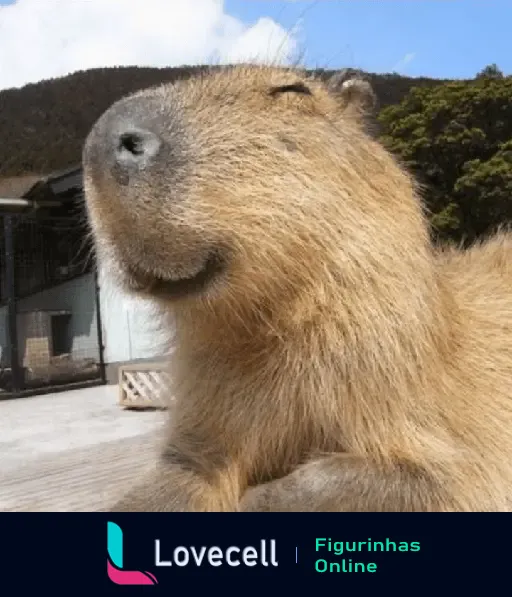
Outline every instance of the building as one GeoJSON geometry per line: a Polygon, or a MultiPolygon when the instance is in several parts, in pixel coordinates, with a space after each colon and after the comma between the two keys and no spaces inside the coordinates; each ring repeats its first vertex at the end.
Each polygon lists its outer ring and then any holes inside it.
{"type": "Polygon", "coordinates": [[[84,207],[81,167],[76,167],[48,176],[25,176],[0,180],[0,245],[2,249],[0,263],[0,398],[27,393],[43,392],[82,384],[116,382],[118,365],[162,357],[172,349],[172,323],[148,301],[130,299],[114,287],[108,271],[96,272],[84,207]]]}

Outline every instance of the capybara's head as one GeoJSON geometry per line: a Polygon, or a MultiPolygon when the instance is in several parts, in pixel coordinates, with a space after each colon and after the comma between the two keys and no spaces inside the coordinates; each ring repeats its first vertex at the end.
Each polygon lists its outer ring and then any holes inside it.
{"type": "Polygon", "coordinates": [[[320,295],[331,282],[351,287],[358,282],[356,272],[372,271],[379,258],[391,272],[396,254],[393,247],[399,237],[422,235],[420,210],[413,197],[411,182],[385,150],[365,133],[364,113],[374,100],[370,85],[359,79],[335,77],[325,84],[299,70],[256,66],[240,66],[217,69],[194,78],[138,92],[118,102],[103,114],[88,136],[83,153],[86,200],[100,261],[132,292],[147,294],[178,306],[184,302],[213,306],[224,301],[252,304],[256,302],[270,308],[278,300],[283,302],[301,289],[320,295]]]}

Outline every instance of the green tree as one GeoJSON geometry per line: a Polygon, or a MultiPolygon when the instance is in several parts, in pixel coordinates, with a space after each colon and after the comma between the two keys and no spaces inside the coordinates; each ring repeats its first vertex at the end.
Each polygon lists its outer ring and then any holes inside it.
{"type": "Polygon", "coordinates": [[[499,224],[512,220],[512,195],[511,191],[512,165],[510,156],[512,139],[512,77],[495,76],[498,69],[493,66],[487,67],[489,74],[478,76],[473,80],[448,82],[432,87],[413,88],[400,104],[385,108],[379,115],[383,141],[415,175],[423,186],[423,194],[430,212],[434,231],[442,238],[471,240],[489,232],[499,224]]]}
{"type": "Polygon", "coordinates": [[[479,72],[476,76],[477,78],[481,78],[485,77],[490,78],[503,78],[503,74],[502,72],[495,63],[487,66],[479,72]]]}
{"type": "Polygon", "coordinates": [[[464,173],[457,181],[454,188],[454,194],[463,212],[469,215],[468,221],[472,224],[471,236],[478,237],[490,229],[494,229],[504,223],[512,221],[512,140],[502,144],[497,152],[489,160],[476,159],[466,163],[464,167],[464,173]]]}

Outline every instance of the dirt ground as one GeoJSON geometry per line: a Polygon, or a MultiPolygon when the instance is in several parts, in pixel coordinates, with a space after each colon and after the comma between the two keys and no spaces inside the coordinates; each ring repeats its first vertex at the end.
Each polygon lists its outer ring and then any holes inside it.
{"type": "Polygon", "coordinates": [[[0,402],[0,511],[54,511],[93,511],[106,508],[135,480],[142,470],[150,466],[156,452],[166,414],[162,411],[125,411],[117,404],[118,386],[101,386],[92,388],[0,402]]]}

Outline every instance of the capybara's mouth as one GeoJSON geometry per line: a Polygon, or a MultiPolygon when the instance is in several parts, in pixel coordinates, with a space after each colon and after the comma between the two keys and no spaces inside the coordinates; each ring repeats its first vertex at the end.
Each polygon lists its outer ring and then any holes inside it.
{"type": "Polygon", "coordinates": [[[171,300],[198,293],[205,290],[210,283],[215,277],[223,271],[224,267],[224,261],[217,252],[212,252],[206,260],[202,268],[195,274],[189,277],[183,277],[176,279],[167,278],[153,275],[132,267],[128,270],[129,277],[128,284],[130,290],[150,295],[156,298],[171,300]]]}

